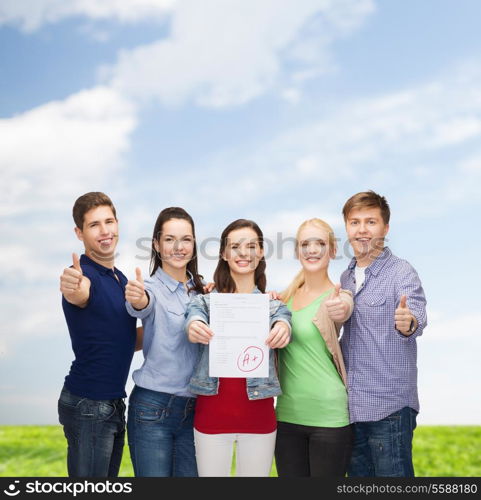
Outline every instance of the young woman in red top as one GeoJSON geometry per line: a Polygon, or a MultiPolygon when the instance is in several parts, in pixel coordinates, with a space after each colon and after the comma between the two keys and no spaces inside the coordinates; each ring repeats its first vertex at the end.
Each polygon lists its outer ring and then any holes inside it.
{"type": "MultiPolygon", "coordinates": [[[[190,342],[202,344],[202,353],[191,381],[191,390],[198,394],[194,423],[194,435],[199,476],[230,476],[233,446],[236,442],[236,476],[269,476],[272,464],[277,429],[273,398],[281,393],[275,367],[273,349],[285,347],[290,341],[290,312],[282,302],[270,299],[270,321],[271,329],[267,336],[266,343],[270,348],[269,361],[269,377],[253,379],[220,377],[219,379],[208,376],[208,344],[214,333],[209,327],[210,299],[208,295],[192,300],[187,309],[186,328],[190,342]]],[[[253,221],[239,219],[228,226],[221,235],[220,258],[214,275],[215,291],[222,293],[265,293],[266,281],[262,231],[253,221]]]]}

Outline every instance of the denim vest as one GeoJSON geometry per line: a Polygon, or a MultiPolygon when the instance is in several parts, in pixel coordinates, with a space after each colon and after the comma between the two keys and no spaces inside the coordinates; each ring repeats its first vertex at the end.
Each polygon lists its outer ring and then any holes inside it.
{"type": "MultiPolygon", "coordinates": [[[[277,374],[277,363],[276,354],[273,349],[269,349],[269,377],[246,378],[246,385],[247,395],[249,400],[263,399],[278,396],[282,393],[277,374]]],[[[204,344],[200,344],[199,357],[190,382],[189,388],[192,393],[202,395],[215,395],[218,393],[219,381],[219,377],[209,377],[209,346],[204,344]]],[[[185,325],[187,330],[189,324],[195,320],[200,320],[209,325],[210,295],[198,295],[192,299],[187,307],[185,325]]],[[[271,299],[269,303],[270,305],[270,329],[276,321],[284,321],[291,327],[291,313],[285,305],[280,301],[271,299]]],[[[261,293],[257,288],[252,293],[261,293]]]]}

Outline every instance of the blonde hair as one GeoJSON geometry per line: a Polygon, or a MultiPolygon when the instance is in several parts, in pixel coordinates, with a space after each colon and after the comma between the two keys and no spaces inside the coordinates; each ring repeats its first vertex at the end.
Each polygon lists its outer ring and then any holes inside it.
{"type": "MultiPolygon", "coordinates": [[[[333,257],[337,250],[337,245],[332,227],[324,221],[318,218],[313,218],[305,221],[300,225],[296,233],[296,245],[295,250],[297,255],[299,243],[299,235],[304,228],[310,225],[318,227],[327,231],[328,232],[329,254],[333,257]]],[[[286,304],[296,292],[305,282],[304,269],[302,267],[290,284],[280,295],[281,300],[286,304]]]]}

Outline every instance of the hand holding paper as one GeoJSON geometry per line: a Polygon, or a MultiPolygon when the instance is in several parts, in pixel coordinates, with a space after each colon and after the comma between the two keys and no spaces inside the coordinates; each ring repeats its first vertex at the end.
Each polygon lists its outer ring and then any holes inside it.
{"type": "Polygon", "coordinates": [[[188,337],[190,342],[195,343],[209,344],[213,334],[212,330],[202,321],[198,320],[194,320],[189,324],[188,331],[188,337]]]}

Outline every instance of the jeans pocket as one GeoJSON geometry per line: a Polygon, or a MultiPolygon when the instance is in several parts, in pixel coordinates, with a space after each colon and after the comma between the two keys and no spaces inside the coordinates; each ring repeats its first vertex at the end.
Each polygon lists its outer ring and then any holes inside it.
{"type": "Polygon", "coordinates": [[[375,475],[383,477],[398,477],[402,474],[401,451],[402,440],[401,433],[401,415],[397,412],[376,423],[369,439],[369,443],[375,468],[375,475]]]}
{"type": "Polygon", "coordinates": [[[85,398],[78,403],[75,410],[80,420],[91,420],[104,421],[109,419],[115,414],[116,408],[114,404],[108,401],[103,401],[93,400],[85,398]]]}
{"type": "Polygon", "coordinates": [[[115,404],[105,401],[99,401],[97,405],[97,409],[98,419],[101,420],[107,420],[111,418],[115,413],[116,412],[116,408],[115,404]]]}
{"type": "Polygon", "coordinates": [[[63,395],[63,393],[58,401],[58,408],[59,422],[63,425],[67,425],[72,422],[79,418],[81,415],[80,407],[81,408],[86,399],[71,395],[63,395]]]}
{"type": "Polygon", "coordinates": [[[66,408],[77,408],[81,402],[85,400],[86,398],[73,394],[69,391],[67,389],[63,388],[60,395],[58,402],[59,406],[61,405],[66,408]]]}
{"type": "Polygon", "coordinates": [[[61,412],[65,413],[66,412],[73,412],[77,409],[78,403],[74,404],[73,402],[60,399],[58,401],[58,409],[59,413],[61,412]]]}
{"type": "Polygon", "coordinates": [[[145,424],[145,425],[161,423],[164,421],[167,415],[167,409],[162,407],[156,407],[149,405],[135,405],[134,409],[133,407],[136,422],[140,424],[145,424]]]}
{"type": "Polygon", "coordinates": [[[60,424],[64,426],[74,417],[75,411],[75,407],[69,404],[66,404],[64,401],[60,400],[58,402],[58,415],[60,424]]]}

